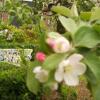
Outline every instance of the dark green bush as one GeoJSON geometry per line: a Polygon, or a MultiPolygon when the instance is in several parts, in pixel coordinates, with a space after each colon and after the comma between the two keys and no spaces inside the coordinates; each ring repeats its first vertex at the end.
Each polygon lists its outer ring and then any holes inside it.
{"type": "Polygon", "coordinates": [[[13,65],[5,63],[1,63],[0,61],[0,100],[33,100],[35,98],[33,94],[29,92],[26,86],[25,82],[26,80],[25,81],[26,71],[26,67],[16,67],[13,65]]]}

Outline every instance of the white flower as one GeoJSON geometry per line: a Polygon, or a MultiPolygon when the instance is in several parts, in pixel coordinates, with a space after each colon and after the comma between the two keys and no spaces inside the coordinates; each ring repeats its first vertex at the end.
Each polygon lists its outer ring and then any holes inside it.
{"type": "Polygon", "coordinates": [[[33,73],[35,73],[35,77],[39,82],[43,83],[47,81],[48,79],[48,70],[47,72],[44,68],[43,70],[41,66],[37,66],[37,67],[33,69],[33,73]]]}
{"type": "Polygon", "coordinates": [[[79,81],[78,76],[84,74],[85,70],[86,72],[86,68],[85,64],[84,64],[81,62],[79,61],[83,59],[83,56],[79,54],[74,54],[70,56],[67,60],[63,60],[59,65],[57,71],[56,69],[55,78],[57,82],[61,82],[64,81],[65,83],[66,84],[70,86],[75,86],[79,84],[79,81]]]}
{"type": "Polygon", "coordinates": [[[69,41],[64,37],[58,33],[54,32],[50,32],[49,34],[48,32],[48,38],[46,39],[46,43],[50,46],[51,46],[54,51],[54,52],[59,53],[64,53],[70,50],[71,47],[69,41]]]}

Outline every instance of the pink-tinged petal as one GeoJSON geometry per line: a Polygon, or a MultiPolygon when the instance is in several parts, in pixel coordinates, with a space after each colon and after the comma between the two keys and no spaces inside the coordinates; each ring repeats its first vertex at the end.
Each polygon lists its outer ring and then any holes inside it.
{"type": "Polygon", "coordinates": [[[73,69],[74,73],[78,74],[76,75],[81,75],[85,73],[86,69],[86,65],[82,63],[77,63],[73,65],[73,69]]]}
{"type": "Polygon", "coordinates": [[[83,57],[81,54],[80,54],[72,54],[68,59],[72,65],[73,64],[77,63],[84,58],[83,57]]]}
{"type": "Polygon", "coordinates": [[[79,80],[77,75],[70,74],[66,74],[65,72],[64,76],[64,80],[66,85],[71,86],[77,86],[79,84],[79,80]]]}
{"type": "Polygon", "coordinates": [[[54,48],[53,48],[56,53],[64,53],[70,50],[71,47],[69,41],[63,37],[56,39],[55,42],[56,45],[54,45],[54,48]]]}
{"type": "Polygon", "coordinates": [[[54,39],[48,38],[47,37],[46,42],[51,48],[54,48],[55,44],[55,41],[53,40],[54,39]]]}

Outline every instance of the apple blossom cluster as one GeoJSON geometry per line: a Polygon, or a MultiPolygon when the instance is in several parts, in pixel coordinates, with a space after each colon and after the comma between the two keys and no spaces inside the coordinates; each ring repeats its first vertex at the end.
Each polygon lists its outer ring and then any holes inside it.
{"type": "MultiPolygon", "coordinates": [[[[77,86],[79,83],[79,76],[85,73],[86,69],[86,65],[80,61],[83,59],[83,55],[76,53],[71,53],[71,54],[69,53],[72,49],[71,43],[70,43],[68,39],[67,39],[63,36],[60,34],[56,32],[51,32],[47,34],[46,42],[51,48],[54,52],[55,53],[62,54],[60,53],[65,53],[69,55],[68,57],[64,59],[60,62],[58,63],[57,67],[54,68],[56,68],[54,74],[54,78],[55,80],[52,85],[51,89],[53,90],[57,90],[58,86],[58,83],[60,83],[64,82],[66,85],[71,86],[77,86]]],[[[44,83],[47,81],[48,81],[49,74],[50,74],[48,70],[44,69],[43,66],[37,66],[33,69],[33,73],[35,74],[35,77],[39,82],[44,83]]],[[[42,52],[37,52],[36,55],[36,60],[40,61],[38,62],[44,63],[46,59],[46,55],[42,52]]]]}

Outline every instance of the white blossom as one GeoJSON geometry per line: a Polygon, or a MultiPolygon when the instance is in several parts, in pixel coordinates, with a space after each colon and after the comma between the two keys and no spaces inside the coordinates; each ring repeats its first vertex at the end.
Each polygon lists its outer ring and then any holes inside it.
{"type": "Polygon", "coordinates": [[[78,76],[84,74],[86,70],[86,68],[85,64],[84,64],[81,62],[79,61],[83,59],[83,56],[79,54],[74,54],[72,55],[68,58],[69,59],[64,60],[59,64],[58,69],[57,69],[55,74],[55,78],[57,82],[61,82],[64,81],[65,83],[66,84],[70,86],[75,86],[79,84],[79,80],[78,76]]]}
{"type": "Polygon", "coordinates": [[[43,70],[41,66],[37,66],[37,67],[33,69],[33,73],[35,73],[35,77],[39,82],[43,83],[47,81],[48,79],[48,71],[44,69],[43,70]]]}

